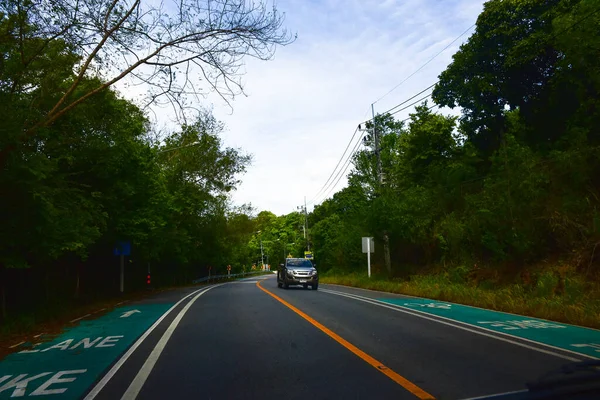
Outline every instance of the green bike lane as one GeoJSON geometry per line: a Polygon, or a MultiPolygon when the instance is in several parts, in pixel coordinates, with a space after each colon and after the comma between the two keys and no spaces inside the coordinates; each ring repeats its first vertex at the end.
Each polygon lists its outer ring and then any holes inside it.
{"type": "Polygon", "coordinates": [[[156,321],[176,303],[171,297],[162,301],[150,300],[148,304],[140,303],[119,307],[94,320],[85,320],[49,341],[38,343],[32,343],[21,351],[9,355],[0,362],[0,399],[48,396],[54,399],[79,399],[88,389],[119,356],[156,321]]]}
{"type": "Polygon", "coordinates": [[[490,331],[551,346],[560,349],[594,358],[600,358],[600,330],[593,329],[551,321],[457,304],[427,299],[413,298],[380,298],[376,300],[404,308],[470,325],[490,331]]]}

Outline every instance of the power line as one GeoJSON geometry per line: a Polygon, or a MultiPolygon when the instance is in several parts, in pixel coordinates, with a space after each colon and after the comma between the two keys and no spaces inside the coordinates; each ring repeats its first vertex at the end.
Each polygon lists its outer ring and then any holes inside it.
{"type": "Polygon", "coordinates": [[[395,111],[392,113],[390,113],[390,115],[394,115],[411,107],[417,104],[430,97],[431,97],[432,94],[427,94],[429,95],[425,96],[403,108],[395,111]]]}
{"type": "MultiPolygon", "coordinates": [[[[335,188],[347,170],[350,165],[350,161],[356,152],[361,140],[364,135],[362,135],[349,155],[344,164],[333,179],[338,179],[333,183],[328,184],[344,156],[359,128],[357,128],[352,137],[345,150],[329,178],[310,203],[314,203],[321,192],[330,189],[322,198],[326,198],[335,188]]],[[[435,54],[432,58],[382,96],[376,100],[373,104],[377,103],[388,95],[421,70],[438,56],[446,50],[459,39],[477,24],[473,24],[439,52],[435,54]]],[[[560,34],[572,28],[600,11],[600,7],[572,24],[551,36],[549,40],[555,38],[560,34]]],[[[427,88],[383,113],[387,114],[435,86],[436,82],[427,88]]],[[[393,112],[389,115],[394,115],[415,105],[433,95],[429,94],[401,109],[393,112]]],[[[429,111],[439,106],[435,104],[427,109],[429,111]]],[[[399,122],[406,122],[412,118],[408,117],[399,122]]],[[[372,118],[362,123],[373,121],[372,118]]]]}
{"type": "MultiPolygon", "coordinates": [[[[429,111],[437,107],[439,107],[439,105],[435,104],[434,105],[428,108],[427,111],[429,111]]],[[[406,118],[398,122],[402,123],[407,121],[411,119],[412,117],[410,117],[410,116],[406,118]]]]}
{"type": "MultiPolygon", "coordinates": [[[[342,178],[346,176],[346,172],[352,163],[350,162],[352,157],[349,157],[348,161],[346,165],[341,174],[337,180],[331,187],[328,192],[324,195],[323,194],[322,200],[327,199],[332,192],[336,189],[338,184],[341,180],[342,178]]],[[[355,148],[355,150],[352,154],[353,157],[357,152],[359,148],[355,148]]],[[[360,141],[357,143],[359,144],[362,142],[360,141]]]]}
{"type": "MultiPolygon", "coordinates": [[[[322,193],[332,177],[347,151],[354,138],[360,127],[360,125],[358,125],[346,147],[338,162],[336,166],[327,180],[321,188],[315,195],[308,203],[310,204],[314,203],[314,200],[318,197],[320,193],[322,193]]],[[[367,109],[361,119],[364,119],[370,110],[371,109],[367,109]]]]}
{"type": "MultiPolygon", "coordinates": [[[[393,112],[394,113],[389,113],[389,110],[382,114],[377,114],[380,115],[386,115],[384,114],[394,115],[411,107],[432,96],[432,93],[429,94],[402,108],[393,112]]],[[[404,104],[410,100],[413,99],[428,89],[426,89],[408,99],[402,103],[401,104],[404,104]]],[[[360,125],[373,121],[373,119],[368,119],[370,120],[363,121],[360,125]]],[[[391,109],[393,109],[397,107],[401,105],[399,104],[399,105],[391,109]]],[[[431,87],[434,85],[430,86],[431,87]]]]}
{"type": "MultiPolygon", "coordinates": [[[[427,91],[435,86],[439,81],[437,81],[425,89],[399,104],[389,109],[383,113],[381,114],[386,114],[395,109],[405,104],[416,97],[427,91]]],[[[429,97],[431,95],[430,93],[429,97]]]]}
{"type": "MultiPolygon", "coordinates": [[[[340,169],[334,178],[334,180],[337,179],[335,182],[333,180],[325,190],[330,189],[326,194],[322,196],[315,196],[314,200],[315,200],[319,197],[321,197],[321,200],[327,198],[331,192],[335,189],[340,180],[344,177],[347,170],[351,163],[352,157],[356,154],[364,136],[364,134],[358,138],[352,151],[345,160],[344,165],[340,169]]],[[[316,204],[316,200],[311,202],[316,204]]]]}
{"type": "MultiPolygon", "coordinates": [[[[360,135],[352,150],[348,155],[342,166],[331,182],[324,190],[325,191],[328,189],[335,187],[347,169],[348,164],[349,165],[350,161],[356,152],[358,147],[361,143],[364,135],[360,135]]],[[[315,196],[311,202],[312,203],[316,203],[316,200],[320,197],[324,199],[326,195],[324,196],[315,196]]]]}
{"type": "MultiPolygon", "coordinates": [[[[346,172],[351,164],[350,163],[351,158],[358,152],[357,146],[359,144],[363,141],[359,141],[355,146],[350,156],[349,156],[344,164],[343,169],[341,177],[339,171],[335,178],[339,177],[335,183],[332,183],[333,186],[330,185],[330,190],[324,195],[320,197],[325,200],[329,195],[335,188],[346,172]]],[[[428,108],[428,111],[440,106],[435,104],[428,108]]],[[[405,122],[411,119],[411,117],[408,117],[398,122],[405,122]]],[[[311,204],[316,204],[316,202],[312,200],[311,204]]],[[[361,139],[365,136],[362,134],[361,139]]],[[[315,200],[316,198],[319,196],[315,196],[315,200]]]]}
{"type": "Polygon", "coordinates": [[[356,134],[359,130],[359,129],[358,125],[354,132],[345,149],[334,169],[330,175],[327,180],[321,188],[315,195],[311,201],[308,203],[312,203],[324,190],[327,185],[330,181],[344,157],[356,135],[356,134]]]}
{"type": "MultiPolygon", "coordinates": [[[[473,24],[439,52],[437,53],[424,64],[389,91],[374,102],[374,104],[385,97],[417,73],[447,49],[471,29],[476,24],[473,24]]],[[[321,193],[325,191],[331,186],[330,182],[336,171],[343,159],[353,139],[358,131],[358,126],[353,134],[337,164],[325,183],[309,203],[314,203],[321,193]]],[[[384,113],[385,114],[405,104],[411,100],[435,86],[436,82],[403,102],[393,107],[384,113]]],[[[341,168],[333,179],[335,180],[340,174],[344,166],[341,168]]],[[[350,157],[354,154],[354,149],[353,151],[346,161],[346,170],[350,157]]],[[[340,177],[333,187],[335,187],[341,178],[340,177]]],[[[410,107],[416,103],[413,103],[407,107],[410,107]]],[[[407,108],[396,111],[399,112],[407,108]]],[[[396,113],[395,111],[392,115],[396,113]]],[[[361,142],[357,142],[357,144],[361,142]]]]}
{"type": "Polygon", "coordinates": [[[549,38],[548,40],[554,39],[555,38],[560,34],[570,29],[584,21],[600,11],[600,8],[598,8],[586,15],[582,18],[576,21],[572,24],[556,33],[549,38]]]}
{"type": "Polygon", "coordinates": [[[386,93],[375,101],[372,104],[376,103],[384,98],[396,89],[413,76],[421,70],[426,66],[438,56],[446,50],[476,25],[477,24],[473,24],[463,32],[456,38],[439,52],[436,54],[420,67],[386,93]]]}

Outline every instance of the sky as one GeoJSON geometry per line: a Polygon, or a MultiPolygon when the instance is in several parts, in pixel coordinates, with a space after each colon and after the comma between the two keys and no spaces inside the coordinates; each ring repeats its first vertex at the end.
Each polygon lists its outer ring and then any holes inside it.
{"type": "MultiPolygon", "coordinates": [[[[374,106],[376,112],[382,112],[405,100],[432,84],[451,61],[452,55],[473,31],[467,33],[420,71],[383,98],[379,99],[424,64],[472,25],[483,8],[483,0],[278,0],[277,9],[285,14],[285,27],[297,36],[297,40],[288,46],[278,48],[272,60],[262,61],[249,58],[245,60],[245,74],[242,79],[246,96],[238,96],[231,104],[233,109],[216,95],[209,95],[205,100],[217,118],[227,125],[223,137],[225,145],[238,148],[252,155],[253,161],[244,175],[240,176],[242,183],[232,195],[234,205],[251,204],[257,211],[268,210],[280,215],[294,211],[307,199],[309,210],[324,199],[322,195],[314,198],[332,172],[358,124],[370,117],[371,103],[377,101],[374,106]]],[[[328,197],[346,185],[345,176],[331,192],[328,197]]],[[[408,117],[409,109],[395,115],[399,120],[408,117]]]]}

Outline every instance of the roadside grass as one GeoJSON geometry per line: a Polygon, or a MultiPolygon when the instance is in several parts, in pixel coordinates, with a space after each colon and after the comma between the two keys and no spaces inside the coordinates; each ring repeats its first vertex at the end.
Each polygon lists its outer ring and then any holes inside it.
{"type": "Polygon", "coordinates": [[[596,282],[590,282],[581,276],[571,275],[564,278],[564,289],[556,294],[557,277],[549,271],[541,273],[534,285],[512,284],[501,285],[491,282],[482,282],[478,284],[457,281],[453,275],[456,271],[452,271],[431,275],[413,275],[407,280],[376,277],[368,278],[365,274],[357,273],[343,274],[335,273],[322,275],[320,279],[321,283],[337,284],[380,291],[414,296],[445,301],[550,320],[600,329],[600,285],[596,282]]]}

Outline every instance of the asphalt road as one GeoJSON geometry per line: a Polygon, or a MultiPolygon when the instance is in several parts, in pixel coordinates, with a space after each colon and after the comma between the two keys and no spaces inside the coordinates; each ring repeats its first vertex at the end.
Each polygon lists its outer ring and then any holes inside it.
{"type": "Polygon", "coordinates": [[[386,307],[363,300],[382,297],[379,293],[324,284],[316,291],[299,288],[278,289],[274,275],[263,279],[248,279],[200,290],[178,304],[145,339],[132,347],[88,394],[87,399],[288,399],[301,398],[332,399],[410,399],[420,398],[460,399],[525,389],[524,383],[568,362],[569,354],[528,343],[474,329],[461,329],[444,320],[396,310],[393,306],[386,307]]]}

